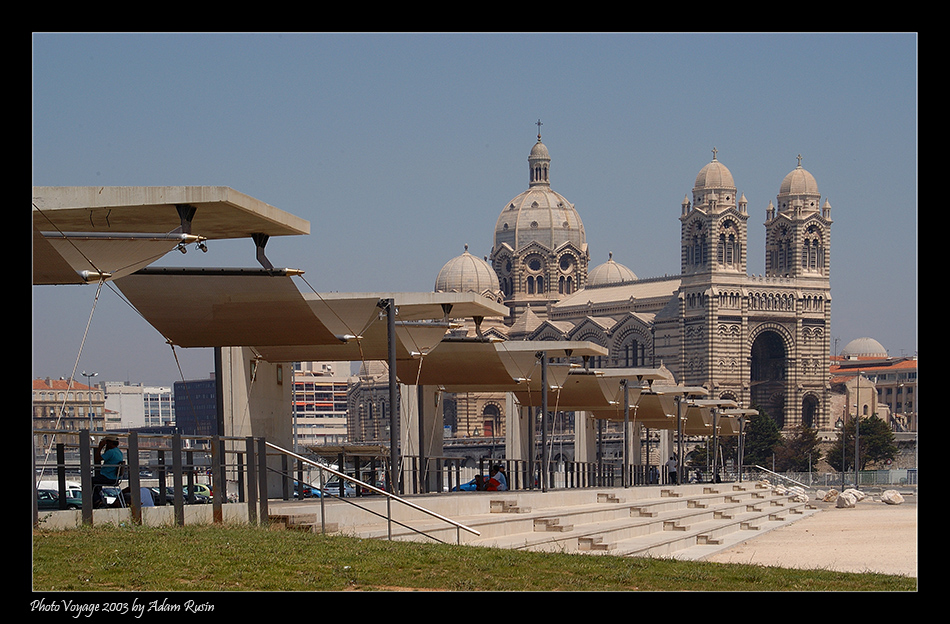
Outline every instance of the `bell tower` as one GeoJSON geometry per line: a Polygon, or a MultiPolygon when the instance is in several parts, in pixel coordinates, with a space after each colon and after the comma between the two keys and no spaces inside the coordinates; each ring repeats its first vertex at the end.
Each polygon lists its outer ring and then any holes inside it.
{"type": "Polygon", "coordinates": [[[712,160],[698,174],[692,192],[692,198],[685,196],[681,208],[681,270],[683,275],[722,272],[740,274],[746,274],[747,242],[747,204],[745,197],[737,198],[737,191],[731,172],[717,160],[717,151],[714,147],[712,160]]]}
{"type": "Polygon", "coordinates": [[[802,158],[799,154],[797,167],[786,176],[776,197],[777,206],[770,204],[767,209],[766,230],[766,275],[773,277],[813,277],[826,279],[830,278],[830,252],[831,206],[827,200],[820,206],[821,198],[815,178],[801,166],[802,158]]]}

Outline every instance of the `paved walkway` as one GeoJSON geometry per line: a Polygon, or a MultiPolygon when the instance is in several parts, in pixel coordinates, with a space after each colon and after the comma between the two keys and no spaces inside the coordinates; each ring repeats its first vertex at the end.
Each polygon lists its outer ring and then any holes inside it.
{"type": "Polygon", "coordinates": [[[917,496],[908,496],[902,505],[888,505],[875,498],[859,502],[855,508],[836,508],[833,503],[816,502],[822,511],[708,557],[706,561],[729,563],[749,563],[761,565],[810,569],[823,569],[852,572],[877,572],[917,577],[917,496]]]}

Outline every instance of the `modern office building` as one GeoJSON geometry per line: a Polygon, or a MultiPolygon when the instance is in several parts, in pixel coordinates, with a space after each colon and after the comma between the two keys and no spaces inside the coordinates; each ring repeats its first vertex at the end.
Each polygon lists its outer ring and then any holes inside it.
{"type": "Polygon", "coordinates": [[[136,429],[146,427],[166,427],[175,425],[174,404],[171,387],[163,387],[145,386],[128,382],[104,382],[106,407],[110,414],[114,414],[118,422],[114,428],[136,429]]]}
{"type": "Polygon", "coordinates": [[[218,433],[217,421],[218,417],[216,380],[212,377],[205,379],[178,381],[174,383],[174,411],[176,418],[175,423],[183,435],[210,436],[218,433]]]}
{"type": "Polygon", "coordinates": [[[294,410],[293,419],[296,445],[300,448],[311,446],[344,443],[347,439],[347,412],[348,390],[351,379],[349,375],[334,372],[341,367],[349,367],[349,362],[299,362],[294,364],[294,394],[293,398],[294,410]]]}

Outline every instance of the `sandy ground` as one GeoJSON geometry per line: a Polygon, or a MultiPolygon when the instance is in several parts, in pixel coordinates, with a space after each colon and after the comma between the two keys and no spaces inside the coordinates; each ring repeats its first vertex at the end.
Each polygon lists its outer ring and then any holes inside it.
{"type": "Polygon", "coordinates": [[[917,577],[917,496],[908,496],[902,505],[887,505],[875,497],[860,502],[853,508],[836,508],[833,503],[814,502],[822,510],[810,516],[708,557],[707,561],[731,563],[748,563],[770,566],[855,572],[876,572],[917,577]]]}

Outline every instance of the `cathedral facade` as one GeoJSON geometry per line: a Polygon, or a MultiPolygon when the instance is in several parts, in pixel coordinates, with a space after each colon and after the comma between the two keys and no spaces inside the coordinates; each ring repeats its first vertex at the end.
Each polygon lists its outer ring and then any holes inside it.
{"type": "MultiPolygon", "coordinates": [[[[585,230],[576,207],[551,187],[551,157],[539,134],[529,154],[529,188],[504,205],[497,220],[491,254],[482,260],[466,252],[445,265],[437,280],[435,291],[475,291],[505,303],[512,310],[507,320],[479,330],[506,340],[585,340],[607,347],[609,355],[589,363],[592,368],[623,367],[664,367],[679,384],[707,387],[711,397],[733,399],[741,405],[762,409],[786,430],[802,424],[824,430],[833,427],[830,411],[830,204],[822,201],[815,178],[799,164],[780,183],[775,203],[766,206],[766,263],[764,276],[747,273],[747,200],[739,195],[731,171],[714,156],[701,170],[679,208],[681,261],[678,275],[643,278],[613,259],[591,268],[585,230]]],[[[503,403],[496,397],[485,397],[485,405],[473,404],[459,409],[458,436],[489,429],[488,422],[504,422],[503,403]],[[474,414],[462,424],[462,413],[474,414]]]]}

